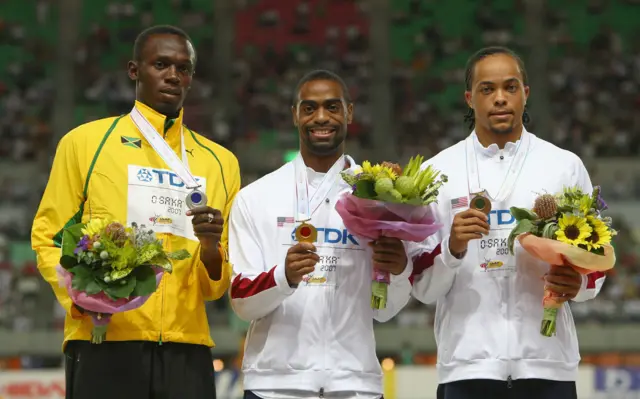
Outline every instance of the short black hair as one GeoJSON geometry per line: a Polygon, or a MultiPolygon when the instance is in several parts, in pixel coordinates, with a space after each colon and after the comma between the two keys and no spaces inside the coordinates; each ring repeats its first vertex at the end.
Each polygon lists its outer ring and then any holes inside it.
{"type": "Polygon", "coordinates": [[[313,81],[326,80],[337,82],[341,87],[343,94],[344,99],[348,104],[352,102],[350,94],[347,85],[341,77],[335,73],[327,70],[314,70],[304,75],[299,81],[296,87],[294,94],[293,101],[293,105],[295,105],[299,98],[299,93],[302,87],[305,83],[313,81]]]}
{"type": "MultiPolygon", "coordinates": [[[[148,28],[141,32],[137,37],[134,43],[133,54],[133,59],[137,62],[141,61],[142,52],[146,43],[151,36],[165,34],[175,35],[185,39],[187,41],[193,46],[193,42],[187,33],[177,27],[170,25],[157,25],[148,28]]],[[[194,65],[197,60],[197,55],[194,47],[194,65]]]]}
{"type": "MultiPolygon", "coordinates": [[[[490,47],[482,48],[469,58],[466,65],[465,78],[465,91],[471,91],[475,66],[480,61],[489,56],[500,54],[504,54],[513,58],[517,63],[522,76],[523,82],[525,86],[528,86],[528,77],[524,63],[520,56],[512,50],[508,48],[500,46],[492,46],[490,47]]],[[[464,122],[468,123],[469,129],[473,129],[475,126],[475,116],[473,108],[470,108],[464,118],[464,122]]],[[[525,105],[525,108],[522,119],[524,125],[529,124],[530,119],[525,105]]]]}

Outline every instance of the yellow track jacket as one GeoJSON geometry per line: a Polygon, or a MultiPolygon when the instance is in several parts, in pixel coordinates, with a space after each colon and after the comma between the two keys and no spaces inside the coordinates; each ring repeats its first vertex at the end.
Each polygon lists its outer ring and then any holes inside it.
{"type": "MultiPolygon", "coordinates": [[[[175,176],[134,125],[129,115],[94,121],[80,126],[65,135],[58,144],[49,180],[34,221],[32,232],[32,246],[37,254],[38,268],[43,276],[51,285],[59,301],[67,311],[63,347],[70,340],[89,340],[92,327],[91,317],[85,316],[79,317],[65,288],[60,286],[56,268],[59,263],[62,232],[64,226],[87,221],[92,217],[113,219],[127,224],[133,207],[137,209],[138,217],[147,208],[139,201],[152,201],[138,193],[136,182],[176,184],[175,176]]],[[[212,281],[199,258],[200,245],[198,241],[169,233],[158,233],[167,250],[187,249],[192,257],[182,261],[174,261],[172,274],[165,273],[157,290],[141,308],[113,315],[107,331],[107,341],[130,341],[135,340],[188,343],[213,346],[205,309],[205,301],[218,299],[225,293],[230,283],[231,271],[225,254],[221,281],[212,281]]],[[[226,254],[227,242],[227,220],[232,202],[240,187],[239,165],[236,157],[229,151],[184,127],[183,131],[187,162],[193,176],[200,180],[204,179],[208,205],[222,212],[226,221],[220,249],[226,254]]],[[[182,111],[177,119],[170,121],[142,103],[135,102],[141,112],[165,139],[178,156],[182,160],[181,140],[182,111]]],[[[188,208],[174,201],[163,204],[168,211],[148,215],[148,227],[154,229],[182,217],[188,208]]],[[[154,195],[152,209],[157,211],[162,198],[154,195]]],[[[188,225],[192,217],[187,217],[188,225]]]]}

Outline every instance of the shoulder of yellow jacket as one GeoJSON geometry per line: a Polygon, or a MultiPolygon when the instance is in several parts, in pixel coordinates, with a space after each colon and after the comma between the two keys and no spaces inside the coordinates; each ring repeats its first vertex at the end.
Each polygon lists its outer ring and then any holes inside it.
{"type": "MultiPolygon", "coordinates": [[[[112,127],[115,128],[114,122],[123,116],[119,116],[115,117],[108,117],[88,122],[80,125],[70,131],[64,136],[62,140],[69,140],[80,145],[82,143],[87,144],[94,141],[98,143],[103,139],[105,135],[112,127]]],[[[122,122],[122,120],[118,122],[122,122]]]]}
{"type": "Polygon", "coordinates": [[[188,129],[184,132],[191,136],[199,148],[217,157],[222,164],[227,168],[239,168],[238,164],[238,160],[235,154],[225,147],[192,130],[185,126],[188,129]]]}

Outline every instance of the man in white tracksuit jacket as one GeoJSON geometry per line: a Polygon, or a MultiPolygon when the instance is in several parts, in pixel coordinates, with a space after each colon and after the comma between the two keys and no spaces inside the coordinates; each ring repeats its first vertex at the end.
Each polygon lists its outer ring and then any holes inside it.
{"type": "Polygon", "coordinates": [[[420,266],[414,261],[413,296],[424,303],[437,302],[435,329],[438,351],[437,367],[439,375],[438,399],[512,398],[525,399],[577,399],[575,382],[580,358],[576,331],[569,306],[566,302],[558,314],[556,336],[545,337],[540,334],[544,286],[563,296],[564,300],[583,301],[596,297],[604,281],[604,274],[598,273],[582,276],[570,268],[550,266],[535,259],[516,244],[516,255],[511,257],[507,247],[507,238],[515,223],[509,207],[532,207],[537,193],[557,193],[565,186],[577,185],[587,192],[593,190],[589,175],[579,157],[535,136],[523,127],[528,118],[524,110],[529,91],[524,65],[517,55],[505,48],[495,47],[480,50],[467,63],[466,96],[470,111],[467,117],[476,128],[468,138],[446,149],[424,164],[433,166],[449,177],[449,183],[440,190],[437,207],[439,219],[448,227],[428,239],[430,248],[452,254],[442,262],[420,266]],[[492,209],[488,216],[477,210],[468,208],[473,194],[483,191],[491,198],[492,209]]]}
{"type": "Polygon", "coordinates": [[[410,277],[413,267],[412,257],[424,263],[430,254],[421,254],[422,245],[406,244],[399,240],[388,238],[366,243],[350,235],[335,208],[337,197],[351,189],[338,175],[343,169],[356,167],[354,160],[344,154],[344,140],[354,109],[345,84],[339,77],[329,71],[313,71],[299,82],[292,116],[300,137],[300,153],[295,160],[242,189],[236,198],[229,217],[229,256],[234,276],[231,289],[231,305],[240,318],[251,321],[246,340],[243,364],[245,398],[280,399],[341,398],[378,399],[383,395],[381,367],[376,352],[372,320],[385,321],[393,317],[408,301],[411,290],[410,277]],[[371,307],[371,280],[373,265],[392,274],[386,309],[373,311],[371,307]],[[295,229],[309,217],[318,234],[315,244],[295,242],[295,229]]]}

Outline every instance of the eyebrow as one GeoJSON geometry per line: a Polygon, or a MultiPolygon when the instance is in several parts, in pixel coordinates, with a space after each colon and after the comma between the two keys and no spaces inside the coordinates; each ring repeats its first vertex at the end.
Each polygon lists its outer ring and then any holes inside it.
{"type": "MultiPolygon", "coordinates": [[[[299,105],[304,105],[302,104],[309,105],[313,105],[318,104],[318,102],[314,100],[301,100],[299,103],[299,105]]],[[[331,98],[329,99],[323,100],[322,103],[328,103],[340,102],[344,101],[340,98],[331,98]]]]}
{"type": "Polygon", "coordinates": [[[165,54],[157,54],[155,58],[155,60],[159,60],[165,62],[169,61],[168,62],[180,64],[188,64],[192,66],[194,65],[194,62],[193,57],[191,57],[184,59],[177,60],[173,57],[169,55],[165,54]]]}
{"type": "MultiPolygon", "coordinates": [[[[515,77],[512,77],[505,80],[504,83],[518,82],[520,81],[519,79],[515,77]]],[[[482,81],[477,84],[478,86],[483,85],[491,85],[495,84],[495,82],[489,81],[482,81]]]]}

